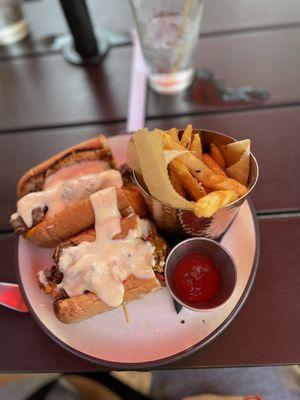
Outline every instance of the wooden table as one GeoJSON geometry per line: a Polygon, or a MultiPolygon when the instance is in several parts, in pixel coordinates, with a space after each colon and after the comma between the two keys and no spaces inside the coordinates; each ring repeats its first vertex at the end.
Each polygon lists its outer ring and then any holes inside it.
{"type": "MultiPolygon", "coordinates": [[[[208,0],[205,5],[203,27],[198,45],[197,67],[212,71],[215,76],[233,87],[243,86],[264,87],[271,94],[266,102],[224,105],[208,101],[197,101],[200,88],[194,85],[188,92],[173,97],[161,96],[149,91],[147,101],[147,126],[152,127],[184,127],[189,121],[196,127],[220,131],[238,138],[250,137],[260,166],[261,174],[253,199],[258,216],[261,240],[261,250],[258,274],[249,298],[239,314],[224,333],[202,350],[187,358],[163,368],[183,368],[283,364],[300,363],[299,333],[300,328],[299,273],[300,188],[297,174],[299,170],[300,118],[300,91],[298,83],[300,78],[300,3],[296,0],[253,0],[250,5],[248,0],[208,0]]],[[[0,281],[16,282],[16,243],[9,224],[9,217],[15,208],[17,180],[23,171],[61,149],[103,131],[108,136],[125,132],[131,58],[131,46],[123,46],[112,49],[101,65],[88,69],[79,68],[66,63],[59,53],[2,59],[0,63],[0,233],[0,252],[1,256],[0,281]]],[[[1,307],[0,320],[0,372],[27,371],[98,371],[99,367],[84,361],[65,351],[51,340],[38,326],[29,314],[22,315],[1,307]]],[[[59,10],[49,1],[25,3],[24,8],[34,39],[52,32],[65,32],[65,24],[59,10]]],[[[129,29],[132,23],[128,8],[123,0],[101,1],[90,1],[94,23],[103,27],[129,29]]]]}

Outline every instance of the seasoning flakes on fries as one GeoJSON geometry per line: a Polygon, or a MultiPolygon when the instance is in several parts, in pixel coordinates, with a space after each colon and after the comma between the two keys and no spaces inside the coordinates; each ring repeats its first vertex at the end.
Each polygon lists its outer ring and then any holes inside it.
{"type": "Polygon", "coordinates": [[[225,176],[226,176],[226,174],[222,168],[209,154],[205,153],[204,155],[203,153],[202,159],[206,166],[212,170],[215,174],[219,174],[225,176]]]}
{"type": "MultiPolygon", "coordinates": [[[[194,178],[188,169],[184,162],[177,157],[176,159],[172,160],[170,164],[173,170],[185,192],[189,195],[192,200],[196,201],[205,195],[205,193],[196,178],[194,178]]],[[[172,179],[171,182],[173,184],[172,179]]]]}
{"type": "MultiPolygon", "coordinates": [[[[193,133],[193,128],[190,123],[181,135],[175,127],[167,131],[156,130],[150,133],[148,132],[143,133],[148,136],[149,143],[149,135],[158,135],[162,143],[159,147],[153,148],[153,161],[161,160],[157,153],[165,152],[165,167],[161,166],[161,168],[166,168],[171,184],[169,188],[161,188],[161,193],[169,190],[171,200],[175,196],[180,195],[186,206],[192,209],[197,217],[210,217],[216,213],[219,209],[233,202],[248,192],[248,187],[244,184],[248,182],[250,155],[250,140],[244,146],[231,146],[229,150],[227,145],[219,147],[214,143],[210,143],[207,149],[207,143],[201,143],[201,134],[197,133],[193,133]],[[236,149],[247,148],[247,151],[232,157],[232,152],[236,149]],[[245,166],[244,171],[239,175],[236,174],[236,170],[240,165],[245,166]],[[243,176],[243,179],[239,180],[235,179],[233,176],[243,176]],[[170,158],[171,152],[175,153],[178,152],[175,157],[170,158]],[[235,174],[226,175],[232,170],[235,174]],[[226,158],[229,153],[231,158],[226,158]],[[239,162],[242,158],[243,162],[239,162]],[[235,161],[233,165],[232,160],[235,161]]],[[[158,182],[161,178],[157,177],[151,176],[151,184],[155,178],[158,182]]],[[[159,191],[154,195],[162,201],[159,195],[159,191]]],[[[167,196],[165,192],[163,196],[165,200],[167,196]]],[[[175,206],[170,200],[169,204],[175,206]]]]}
{"type": "Polygon", "coordinates": [[[180,141],[181,145],[187,149],[190,149],[190,147],[192,140],[192,133],[193,129],[191,124],[189,124],[184,131],[182,135],[182,137],[180,141]]]}
{"type": "Polygon", "coordinates": [[[181,194],[185,191],[186,195],[185,198],[195,201],[194,212],[197,217],[210,217],[218,211],[219,209],[243,196],[248,190],[246,186],[234,179],[228,177],[225,171],[226,167],[225,157],[219,147],[214,143],[210,143],[209,152],[203,154],[201,139],[199,133],[193,134],[193,128],[190,123],[184,131],[180,140],[176,128],[173,128],[163,135],[163,146],[165,150],[190,150],[190,152],[179,156],[171,162],[172,173],[170,173],[170,180],[176,191],[181,194]],[[181,186],[185,190],[178,191],[178,180],[181,184],[181,186]]]}

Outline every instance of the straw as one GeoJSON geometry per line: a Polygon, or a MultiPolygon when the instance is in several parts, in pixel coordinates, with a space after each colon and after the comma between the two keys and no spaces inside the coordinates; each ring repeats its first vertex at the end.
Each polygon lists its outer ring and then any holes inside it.
{"type": "MultiPolygon", "coordinates": [[[[187,23],[189,18],[188,17],[190,12],[192,1],[193,0],[185,0],[184,4],[183,17],[183,22],[180,28],[180,36],[182,36],[185,31],[187,23]]],[[[183,42],[181,47],[180,47],[177,60],[173,68],[173,72],[176,72],[181,64],[185,48],[184,42],[183,42]]]]}
{"type": "Polygon", "coordinates": [[[132,35],[133,43],[133,50],[132,61],[131,74],[129,96],[127,116],[127,123],[126,128],[128,132],[136,131],[137,130],[143,128],[145,121],[145,107],[147,88],[147,75],[145,63],[143,57],[141,48],[138,37],[135,30],[132,35]]]}

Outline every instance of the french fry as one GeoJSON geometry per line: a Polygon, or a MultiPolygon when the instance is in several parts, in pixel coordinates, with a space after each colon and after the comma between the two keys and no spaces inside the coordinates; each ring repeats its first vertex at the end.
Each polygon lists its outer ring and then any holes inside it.
{"type": "MultiPolygon", "coordinates": [[[[240,196],[244,195],[247,191],[247,187],[243,185],[234,179],[224,176],[216,174],[192,153],[188,152],[177,157],[177,160],[182,160],[188,168],[192,175],[205,186],[211,189],[218,190],[232,190],[236,192],[240,196]]],[[[179,150],[186,150],[180,143],[176,143],[170,136],[166,134],[162,134],[162,137],[164,148],[170,150],[174,149],[179,150]]]]}
{"type": "Polygon", "coordinates": [[[186,166],[184,162],[177,157],[177,158],[171,161],[170,166],[176,174],[179,181],[182,186],[187,194],[195,201],[199,200],[199,198],[203,197],[205,194],[201,186],[197,181],[192,175],[186,166]]]}
{"type": "Polygon", "coordinates": [[[175,167],[172,165],[170,165],[169,168],[169,174],[170,180],[173,186],[177,193],[183,197],[185,197],[185,191],[182,184],[181,183],[180,179],[177,174],[176,171],[175,167]]]}
{"type": "Polygon", "coordinates": [[[213,143],[211,143],[210,146],[210,155],[220,167],[221,168],[224,170],[226,165],[225,163],[225,159],[220,149],[213,143]]]}
{"type": "Polygon", "coordinates": [[[195,205],[194,210],[195,215],[200,218],[201,217],[210,217],[218,210],[228,204],[234,201],[238,198],[237,194],[231,190],[220,190],[212,192],[205,196],[199,199],[195,205]]]}
{"type": "Polygon", "coordinates": [[[202,148],[200,136],[198,133],[196,133],[193,138],[192,141],[190,148],[190,149],[197,158],[202,159],[202,148]]]}
{"type": "Polygon", "coordinates": [[[208,194],[214,191],[214,190],[207,187],[203,185],[202,184],[203,189],[206,193],[207,194],[208,194]]]}
{"type": "Polygon", "coordinates": [[[177,142],[179,142],[178,133],[178,129],[176,128],[171,128],[168,132],[168,133],[171,137],[171,138],[177,142]]]}
{"type": "Polygon", "coordinates": [[[193,129],[191,124],[188,124],[182,135],[180,143],[185,149],[189,149],[192,139],[192,133],[193,129]]]}
{"type": "MultiPolygon", "coordinates": [[[[211,189],[218,190],[231,190],[235,192],[240,197],[247,193],[247,187],[232,178],[211,172],[211,173],[204,172],[200,169],[198,169],[197,163],[191,158],[187,158],[185,162],[192,175],[206,186],[211,189]]],[[[196,161],[200,161],[197,158],[196,161]]]]}
{"type": "Polygon", "coordinates": [[[224,171],[210,155],[206,153],[205,153],[202,155],[202,159],[206,166],[212,170],[215,174],[219,174],[225,176],[225,177],[227,176],[225,172],[224,171]]]}

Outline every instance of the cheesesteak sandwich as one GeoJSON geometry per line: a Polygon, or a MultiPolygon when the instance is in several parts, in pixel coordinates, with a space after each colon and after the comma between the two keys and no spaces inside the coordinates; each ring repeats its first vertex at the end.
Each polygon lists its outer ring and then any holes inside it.
{"type": "MultiPolygon", "coordinates": [[[[18,195],[17,212],[11,216],[11,223],[16,233],[21,234],[27,239],[40,246],[54,248],[63,240],[86,229],[94,224],[94,215],[90,195],[100,189],[111,187],[121,188],[123,184],[121,174],[117,169],[111,152],[104,136],[101,135],[95,138],[88,140],[61,152],[33,168],[24,174],[18,182],[18,195]]],[[[131,184],[127,184],[123,191],[117,191],[118,202],[124,214],[124,202],[128,205],[127,214],[131,213],[135,207],[136,201],[139,208],[141,202],[135,189],[131,184]],[[133,208],[125,200],[129,195],[133,208]]]]}
{"type": "Polygon", "coordinates": [[[57,318],[64,323],[74,323],[112,309],[126,303],[140,298],[160,288],[160,283],[155,274],[163,272],[167,248],[165,241],[159,236],[153,223],[133,213],[126,216],[123,211],[126,207],[125,201],[121,209],[117,191],[123,191],[114,187],[108,187],[91,195],[90,199],[94,213],[95,223],[94,227],[86,230],[62,242],[54,251],[53,257],[54,265],[48,270],[38,272],[39,286],[54,299],[54,311],[57,318]]]}

